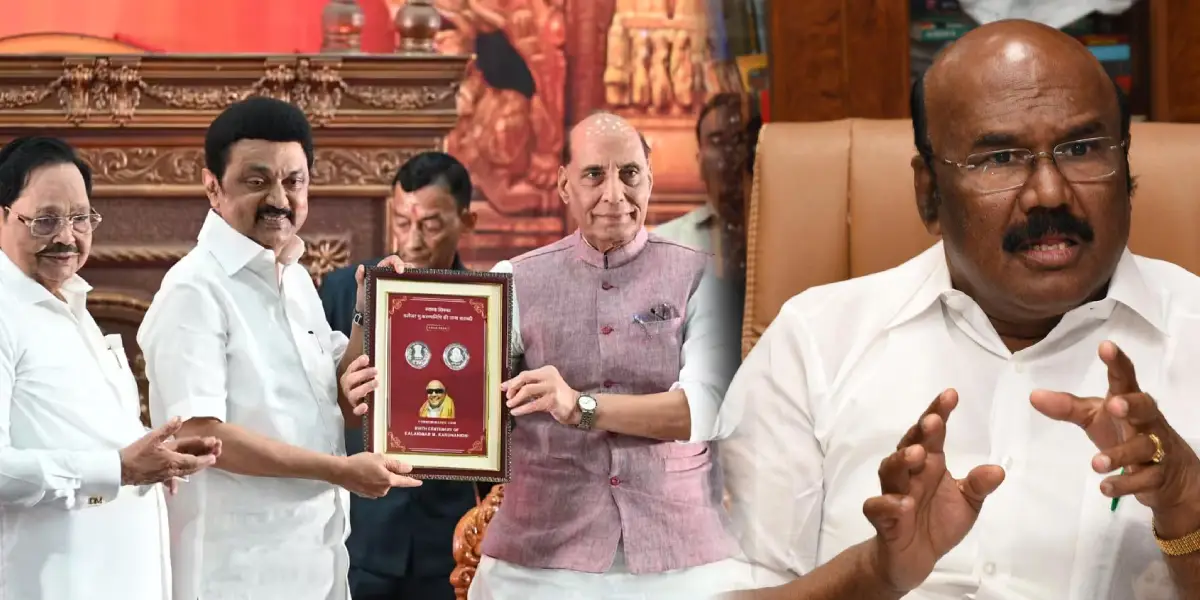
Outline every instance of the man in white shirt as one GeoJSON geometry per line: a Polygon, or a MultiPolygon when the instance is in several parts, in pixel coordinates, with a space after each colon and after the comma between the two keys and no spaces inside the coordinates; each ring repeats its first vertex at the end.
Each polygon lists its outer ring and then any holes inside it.
{"type": "MultiPolygon", "coordinates": [[[[339,407],[337,372],[362,352],[361,328],[354,329],[349,345],[345,335],[330,329],[311,278],[299,260],[305,248],[297,233],[307,217],[307,195],[313,157],[311,129],[301,110],[287,103],[257,96],[230,106],[212,122],[206,135],[204,183],[211,207],[194,249],[169,271],[138,333],[151,386],[151,415],[155,423],[182,417],[183,431],[219,437],[224,449],[216,468],[197,478],[170,503],[176,599],[231,599],[344,600],[348,598],[346,549],[348,496],[343,488],[370,498],[383,496],[391,487],[420,484],[403,475],[410,468],[369,452],[345,457],[344,418],[356,417],[347,404],[339,407]]],[[[403,265],[393,258],[388,265],[401,270],[403,265]]]]}
{"type": "Polygon", "coordinates": [[[176,420],[149,434],[140,422],[139,394],[118,334],[105,336],[85,308],[90,287],[76,272],[86,261],[100,216],[90,205],[91,171],[68,145],[57,139],[33,137],[17,139],[0,150],[0,376],[0,598],[27,600],[74,600],[78,598],[148,600],[170,598],[170,575],[162,481],[174,488],[175,480],[212,464],[221,447],[216,438],[171,440],[181,423],[176,420]]]}
{"type": "Polygon", "coordinates": [[[1200,442],[1200,369],[1200,279],[1173,265],[1129,253],[1132,181],[1128,167],[1129,118],[1127,102],[1085,47],[1056,30],[1028,22],[1010,21],[980,27],[950,46],[913,90],[914,128],[919,155],[913,163],[920,217],[941,242],[906,264],[882,273],[808,290],[788,302],[743,364],[724,403],[718,428],[737,431],[721,447],[743,549],[758,569],[754,587],[777,586],[744,597],[817,600],[948,599],[1138,600],[1200,597],[1200,463],[1193,448],[1200,442]]]}

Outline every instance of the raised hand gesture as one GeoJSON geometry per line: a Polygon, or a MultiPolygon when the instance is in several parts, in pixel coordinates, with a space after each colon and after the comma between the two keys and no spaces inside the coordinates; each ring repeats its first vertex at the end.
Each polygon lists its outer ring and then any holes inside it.
{"type": "Polygon", "coordinates": [[[1200,529],[1200,461],[1195,452],[1165,420],[1154,399],[1140,389],[1132,361],[1114,342],[1106,341],[1099,346],[1099,356],[1108,368],[1108,389],[1104,397],[1078,397],[1069,393],[1040,390],[1032,392],[1030,400],[1035,409],[1051,419],[1073,423],[1081,428],[1101,452],[1092,458],[1091,467],[1098,473],[1122,472],[1102,480],[1100,487],[1102,494],[1114,498],[1129,495],[1154,510],[1155,524],[1160,536],[1167,538],[1182,537],[1200,529]]]}
{"type": "Polygon", "coordinates": [[[947,471],[944,450],[947,420],[958,403],[957,391],[950,389],[941,393],[899,443],[897,451],[883,460],[879,470],[882,494],[864,502],[864,513],[877,530],[873,568],[885,585],[900,593],[905,593],[917,587],[929,576],[938,560],[963,540],[975,523],[985,498],[999,487],[1006,475],[1000,466],[989,465],[976,467],[961,479],[956,479],[947,471]]]}

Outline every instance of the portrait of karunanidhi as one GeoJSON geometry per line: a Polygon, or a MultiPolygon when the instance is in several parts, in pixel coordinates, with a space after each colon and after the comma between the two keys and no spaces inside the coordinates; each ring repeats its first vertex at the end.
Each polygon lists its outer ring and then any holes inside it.
{"type": "Polygon", "coordinates": [[[454,418],[454,404],[452,399],[448,394],[445,386],[440,380],[432,380],[426,386],[426,399],[421,407],[419,416],[423,418],[431,418],[450,419],[454,418]]]}
{"type": "Polygon", "coordinates": [[[462,363],[465,358],[463,349],[456,346],[449,349],[449,356],[450,362],[455,363],[462,363]]]}

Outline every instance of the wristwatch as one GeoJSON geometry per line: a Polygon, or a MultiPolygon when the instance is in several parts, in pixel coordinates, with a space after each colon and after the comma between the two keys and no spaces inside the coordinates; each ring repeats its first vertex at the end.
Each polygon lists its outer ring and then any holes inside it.
{"type": "Polygon", "coordinates": [[[597,400],[592,396],[585,394],[581,394],[577,400],[577,404],[581,411],[581,418],[576,427],[582,430],[591,430],[594,424],[597,405],[597,400]]]}
{"type": "Polygon", "coordinates": [[[364,322],[364,314],[356,309],[353,315],[352,323],[361,327],[365,327],[364,322]]]}

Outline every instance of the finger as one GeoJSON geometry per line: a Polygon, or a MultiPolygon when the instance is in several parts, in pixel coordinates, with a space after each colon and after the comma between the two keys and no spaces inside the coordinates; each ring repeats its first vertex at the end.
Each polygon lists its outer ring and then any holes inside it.
{"type": "Polygon", "coordinates": [[[393,474],[389,476],[389,483],[390,487],[406,487],[404,488],[418,487],[422,485],[422,481],[409,477],[393,474]]]}
{"type": "Polygon", "coordinates": [[[157,445],[161,445],[178,432],[182,426],[182,419],[178,417],[174,417],[164,425],[154,430],[147,436],[151,442],[157,445]]]}
{"type": "Polygon", "coordinates": [[[379,262],[377,266],[382,267],[390,268],[399,273],[403,273],[407,265],[396,255],[390,255],[379,262]]]}
{"type": "Polygon", "coordinates": [[[1127,471],[1123,473],[1105,478],[1100,485],[1101,492],[1108,497],[1117,497],[1158,491],[1162,487],[1166,480],[1164,468],[1160,465],[1154,465],[1141,468],[1135,471],[1127,471]]]}
{"type": "Polygon", "coordinates": [[[346,398],[351,404],[356,406],[363,401],[365,397],[374,392],[378,387],[378,381],[372,379],[350,388],[345,392],[346,398]]]}
{"type": "Polygon", "coordinates": [[[177,493],[179,484],[179,480],[175,478],[167,479],[163,484],[165,490],[168,495],[173,496],[177,493]]]}
{"type": "Polygon", "coordinates": [[[537,380],[537,375],[532,371],[524,371],[515,377],[501,384],[501,390],[507,393],[507,397],[511,398],[521,387],[537,380]]]}
{"type": "Polygon", "coordinates": [[[897,449],[920,443],[923,438],[921,424],[925,417],[932,414],[940,415],[943,423],[947,422],[951,413],[957,405],[958,397],[956,390],[950,388],[940,393],[920,416],[917,421],[906,433],[897,446],[897,449]]]}
{"type": "Polygon", "coordinates": [[[353,406],[352,414],[356,416],[362,416],[366,414],[370,409],[370,404],[364,401],[353,406]]]}
{"type": "Polygon", "coordinates": [[[196,456],[171,452],[168,458],[168,475],[172,477],[186,477],[216,463],[216,459],[213,455],[196,456]]]}
{"type": "Polygon", "coordinates": [[[973,469],[962,479],[958,481],[959,490],[978,513],[987,496],[994,492],[1005,479],[1006,474],[1003,468],[995,465],[982,465],[973,469]]]}
{"type": "Polygon", "coordinates": [[[1109,395],[1128,394],[1136,393],[1141,391],[1137,380],[1134,366],[1130,358],[1114,343],[1110,341],[1105,341],[1100,344],[1099,355],[1108,368],[1109,395]]]}
{"type": "Polygon", "coordinates": [[[919,473],[923,468],[927,454],[921,445],[913,445],[893,453],[882,461],[879,470],[881,490],[884,494],[909,494],[911,478],[914,473],[919,473]]]}
{"type": "Polygon", "coordinates": [[[384,466],[389,472],[402,475],[407,474],[412,472],[412,466],[392,459],[388,459],[384,461],[384,466]]]}
{"type": "Polygon", "coordinates": [[[346,373],[349,373],[359,371],[369,366],[370,358],[367,354],[362,354],[356,358],[347,366],[346,373]]]}
{"type": "Polygon", "coordinates": [[[1130,426],[1141,429],[1161,423],[1163,419],[1156,402],[1149,395],[1142,393],[1133,393],[1113,397],[1106,402],[1105,409],[1113,416],[1127,421],[1130,426]]]}
{"type": "Polygon", "coordinates": [[[214,437],[186,437],[178,440],[171,444],[164,445],[164,447],[174,452],[196,456],[200,456],[212,454],[215,449],[219,447],[219,440],[214,437]]]}
{"type": "Polygon", "coordinates": [[[1093,397],[1081,398],[1069,393],[1044,390],[1034,390],[1030,396],[1030,401],[1034,408],[1043,415],[1055,420],[1073,423],[1085,429],[1095,417],[1097,407],[1102,400],[1093,397]]]}
{"type": "Polygon", "coordinates": [[[550,412],[553,406],[553,397],[549,395],[545,395],[536,398],[526,403],[511,409],[511,416],[522,416],[539,412],[550,412]]]}
{"type": "MultiPolygon", "coordinates": [[[[374,367],[366,367],[353,371],[349,369],[342,376],[344,387],[348,388],[352,388],[359,385],[365,381],[369,381],[376,378],[378,374],[378,369],[374,367]]],[[[356,363],[360,359],[356,359],[356,363]]]]}
{"type": "Polygon", "coordinates": [[[939,414],[931,414],[924,417],[919,424],[922,432],[923,441],[920,443],[925,449],[927,453],[934,454],[940,454],[944,453],[944,446],[946,434],[946,429],[945,424],[939,414]]]}
{"type": "Polygon", "coordinates": [[[879,535],[886,540],[894,540],[902,536],[905,528],[910,526],[911,519],[907,516],[916,504],[911,497],[897,494],[886,494],[870,498],[864,502],[863,512],[866,517],[876,529],[879,535]]]}
{"type": "Polygon", "coordinates": [[[1098,473],[1107,473],[1123,467],[1137,467],[1146,465],[1151,463],[1151,459],[1157,448],[1151,439],[1145,434],[1134,436],[1125,442],[1110,448],[1092,458],[1092,468],[1098,473]]]}
{"type": "Polygon", "coordinates": [[[355,278],[356,284],[360,287],[363,285],[365,273],[364,265],[359,265],[356,270],[355,274],[355,278]]]}
{"type": "Polygon", "coordinates": [[[537,399],[553,392],[553,385],[546,382],[535,382],[523,386],[514,394],[510,394],[510,398],[506,403],[509,408],[514,408],[526,403],[537,399]]]}

